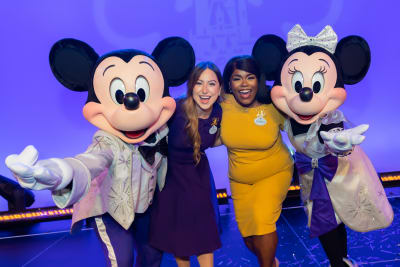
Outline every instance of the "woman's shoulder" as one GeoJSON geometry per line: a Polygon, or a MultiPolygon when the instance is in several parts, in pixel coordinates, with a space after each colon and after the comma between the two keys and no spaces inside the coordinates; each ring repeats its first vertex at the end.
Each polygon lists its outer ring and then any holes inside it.
{"type": "Polygon", "coordinates": [[[176,103],[176,108],[174,113],[177,114],[182,114],[184,111],[184,103],[186,99],[186,97],[185,96],[181,96],[179,97],[178,97],[174,99],[176,103]]]}
{"type": "Polygon", "coordinates": [[[231,94],[225,93],[227,94],[224,94],[222,102],[221,100],[221,105],[225,105],[225,104],[229,105],[234,103],[235,100],[233,95],[231,94]]]}
{"type": "Polygon", "coordinates": [[[281,129],[285,128],[284,127],[284,124],[287,117],[287,115],[282,112],[278,109],[276,107],[273,103],[269,104],[264,104],[262,105],[266,108],[264,110],[270,115],[277,124],[281,125],[281,129]]]}
{"type": "Polygon", "coordinates": [[[282,117],[280,116],[285,116],[284,113],[283,113],[278,109],[277,108],[273,103],[269,103],[271,104],[262,104],[263,107],[268,110],[276,116],[282,117]]]}
{"type": "Polygon", "coordinates": [[[220,103],[222,110],[230,110],[236,106],[236,101],[233,95],[231,94],[225,94],[222,101],[220,103]]]}
{"type": "Polygon", "coordinates": [[[179,98],[174,98],[174,99],[176,103],[176,108],[173,114],[169,120],[168,121],[168,127],[172,127],[174,125],[179,121],[185,120],[185,114],[183,106],[185,98],[183,97],[177,97],[179,98]]]}
{"type": "Polygon", "coordinates": [[[186,96],[184,95],[182,95],[176,98],[174,98],[174,99],[176,103],[177,108],[182,106],[186,98],[186,96]]]}
{"type": "Polygon", "coordinates": [[[213,113],[221,114],[222,112],[222,110],[220,102],[215,102],[213,105],[213,113]]]}
{"type": "Polygon", "coordinates": [[[222,114],[222,109],[219,103],[217,102],[216,101],[213,105],[213,107],[210,116],[205,120],[203,121],[208,121],[212,120],[213,121],[217,120],[219,122],[221,120],[222,114]]]}

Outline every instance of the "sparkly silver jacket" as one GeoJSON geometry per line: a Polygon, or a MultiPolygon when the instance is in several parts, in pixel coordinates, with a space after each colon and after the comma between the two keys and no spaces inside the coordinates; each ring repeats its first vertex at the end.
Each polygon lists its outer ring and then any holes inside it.
{"type": "MultiPolygon", "coordinates": [[[[331,182],[325,179],[326,183],[335,213],[336,219],[338,223],[342,222],[355,231],[364,232],[382,228],[389,226],[393,219],[393,210],[387,199],[386,195],[379,178],[372,164],[360,146],[355,146],[353,152],[347,156],[342,157],[338,157],[338,167],[335,175],[331,182]]],[[[294,136],[289,120],[285,121],[284,129],[287,133],[292,145],[295,147],[296,151],[304,154],[313,159],[318,159],[327,155],[330,153],[327,147],[319,142],[318,135],[318,131],[322,123],[328,125],[332,123],[338,123],[345,120],[343,113],[338,110],[336,110],[319,119],[311,125],[307,133],[301,134],[294,136]]],[[[310,226],[311,215],[312,211],[312,201],[309,199],[313,180],[314,169],[309,172],[301,175],[300,174],[301,196],[305,206],[305,210],[308,216],[308,225],[310,226]]]]}
{"type": "MultiPolygon", "coordinates": [[[[139,145],[128,144],[116,137],[104,131],[100,130],[95,133],[92,143],[85,152],[74,157],[65,159],[74,170],[72,189],[64,189],[52,192],[53,199],[57,206],[61,208],[74,204],[74,210],[72,220],[72,226],[77,222],[83,219],[109,213],[123,228],[128,229],[134,220],[135,213],[144,213],[152,201],[157,182],[160,190],[164,187],[167,164],[167,158],[156,151],[154,163],[150,166],[143,158],[138,150],[139,145]]],[[[163,127],[156,134],[156,142],[151,144],[144,143],[140,145],[155,146],[168,132],[168,127],[163,127]]]]}

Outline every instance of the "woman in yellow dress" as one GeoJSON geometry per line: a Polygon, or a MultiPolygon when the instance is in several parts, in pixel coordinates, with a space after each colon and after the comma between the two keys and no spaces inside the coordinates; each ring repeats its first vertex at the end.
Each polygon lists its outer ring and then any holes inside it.
{"type": "Polygon", "coordinates": [[[226,94],[221,106],[223,110],[221,125],[221,136],[220,141],[227,147],[229,162],[229,178],[236,219],[239,230],[247,247],[257,256],[260,266],[278,266],[278,261],[274,260],[278,239],[276,228],[276,224],[282,209],[282,203],[285,198],[292,179],[293,165],[291,156],[286,146],[283,142],[280,131],[283,127],[285,118],[279,113],[271,102],[264,104],[258,101],[257,94],[265,93],[266,85],[256,61],[250,56],[239,56],[231,59],[227,64],[223,72],[224,87],[226,94]]]}

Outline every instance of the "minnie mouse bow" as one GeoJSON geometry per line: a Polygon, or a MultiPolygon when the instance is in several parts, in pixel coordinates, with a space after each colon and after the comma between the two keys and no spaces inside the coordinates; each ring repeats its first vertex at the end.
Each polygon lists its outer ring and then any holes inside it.
{"type": "Polygon", "coordinates": [[[308,46],[308,45],[317,46],[325,49],[333,54],[335,51],[337,43],[337,35],[333,30],[331,26],[327,25],[318,35],[314,37],[308,36],[306,34],[300,25],[296,24],[288,33],[288,39],[286,47],[289,52],[299,47],[308,46]]]}

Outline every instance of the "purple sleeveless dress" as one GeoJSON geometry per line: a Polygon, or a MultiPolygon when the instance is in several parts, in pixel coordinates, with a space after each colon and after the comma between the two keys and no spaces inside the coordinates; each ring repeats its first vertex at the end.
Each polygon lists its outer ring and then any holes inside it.
{"type": "Polygon", "coordinates": [[[177,107],[175,113],[169,122],[168,149],[168,167],[165,186],[155,200],[151,215],[150,232],[150,245],[156,248],[180,257],[210,253],[221,247],[221,243],[214,209],[211,198],[210,169],[208,160],[204,150],[212,146],[216,138],[215,127],[219,128],[222,114],[221,107],[216,102],[208,119],[199,119],[199,131],[201,138],[201,148],[202,156],[198,166],[194,165],[192,144],[185,130],[186,119],[182,105],[182,99],[177,101],[177,107]]]}

